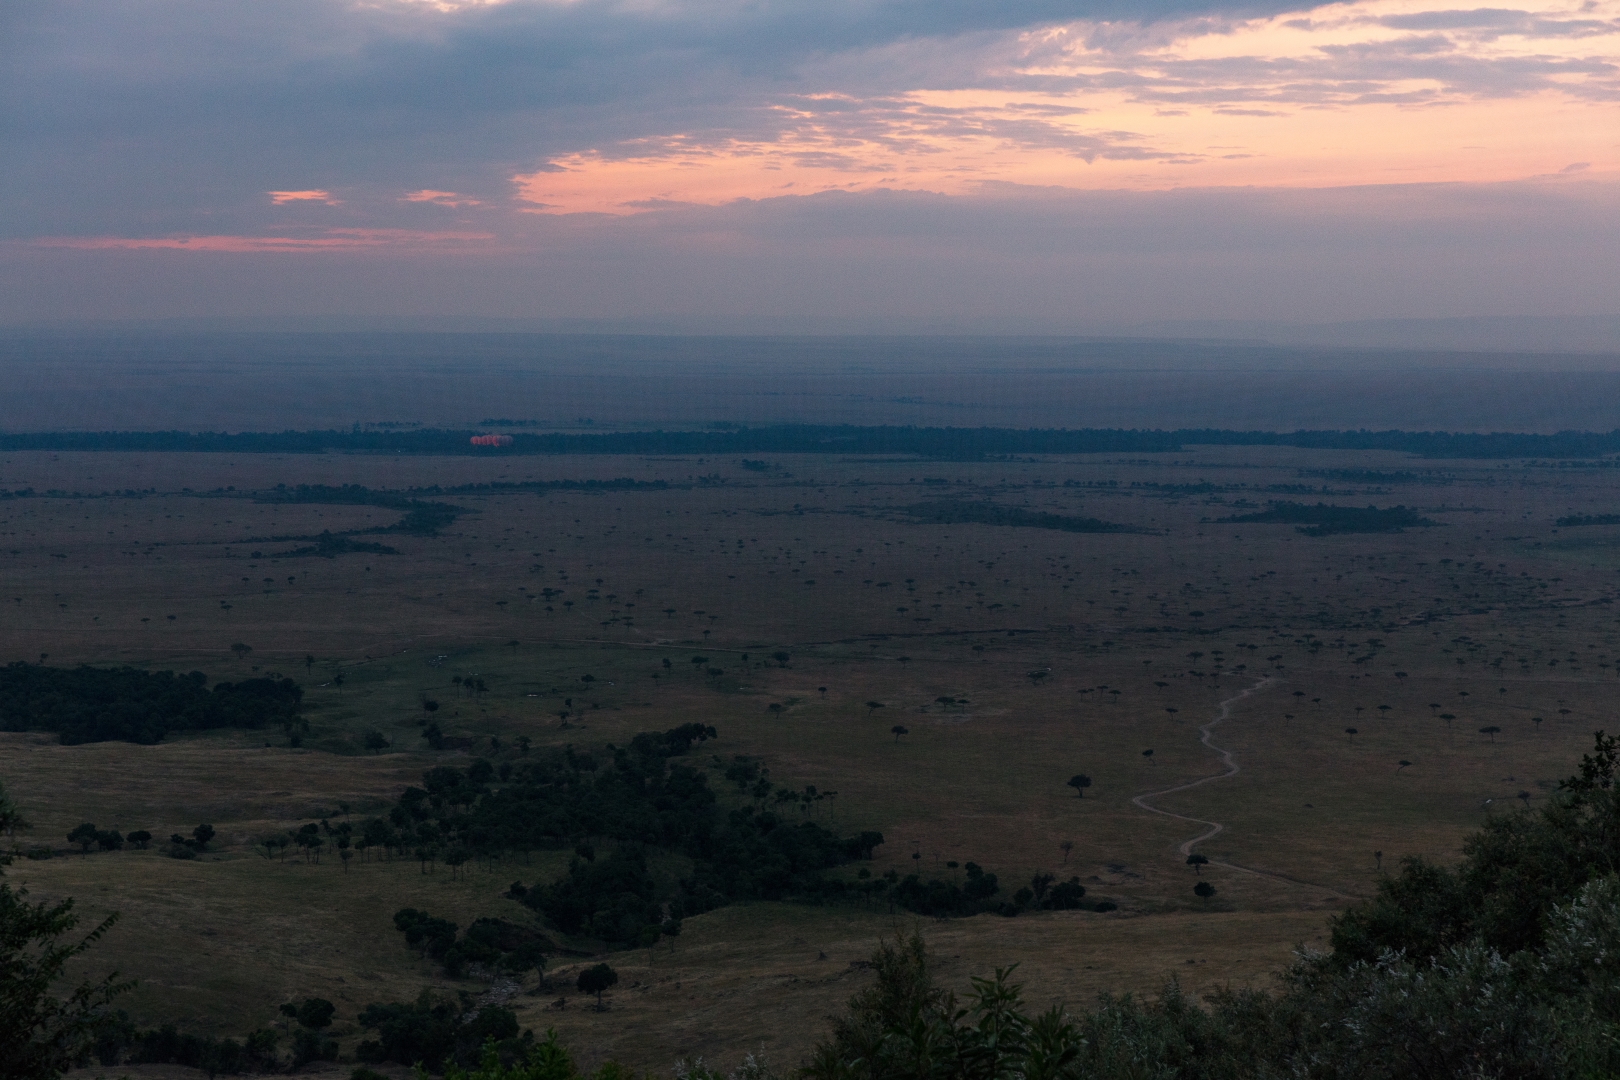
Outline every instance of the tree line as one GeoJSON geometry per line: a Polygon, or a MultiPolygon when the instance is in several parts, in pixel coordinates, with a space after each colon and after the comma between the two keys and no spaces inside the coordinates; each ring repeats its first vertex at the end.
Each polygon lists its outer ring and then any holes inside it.
{"type": "Polygon", "coordinates": [[[1620,429],[1608,432],[1495,433],[1334,430],[1281,432],[1216,429],[1036,429],[829,425],[776,425],[756,428],[598,433],[514,433],[511,446],[471,447],[467,439],[477,431],[451,429],[249,432],[119,431],[95,432],[40,432],[0,434],[0,450],[286,453],[369,452],[445,455],[638,454],[723,455],[774,453],[845,454],[903,453],[943,460],[977,460],[999,455],[1178,452],[1190,446],[1284,446],[1317,449],[1393,450],[1431,458],[1464,459],[1548,458],[1599,458],[1620,452],[1620,429]]]}
{"type": "Polygon", "coordinates": [[[1296,531],[1304,535],[1316,537],[1356,533],[1399,533],[1408,527],[1433,526],[1435,522],[1404,506],[1397,506],[1380,509],[1372,505],[1362,508],[1317,503],[1313,505],[1285,501],[1273,502],[1268,510],[1216,519],[1217,523],[1288,523],[1297,525],[1296,531]]]}
{"type": "Polygon", "coordinates": [[[0,668],[0,731],[54,731],[64,745],[113,740],[155,745],[169,733],[224,728],[258,729],[277,724],[291,730],[301,726],[302,688],[291,679],[267,677],[215,684],[210,690],[204,673],[152,672],[134,668],[64,668],[16,662],[0,668]]]}

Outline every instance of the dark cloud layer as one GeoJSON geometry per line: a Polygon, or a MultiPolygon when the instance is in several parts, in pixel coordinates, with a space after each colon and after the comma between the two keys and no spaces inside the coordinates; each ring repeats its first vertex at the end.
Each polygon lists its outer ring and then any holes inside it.
{"type": "MultiPolygon", "coordinates": [[[[0,229],[8,236],[240,230],[263,218],[263,191],[316,185],[401,190],[436,188],[499,198],[512,172],[533,169],[555,155],[674,130],[748,128],[761,96],[806,88],[802,69],[889,45],[999,32],[1061,19],[1116,16],[1149,19],[1221,7],[1221,0],[1040,0],[1014,4],[974,0],[792,0],[747,4],[696,1],[641,5],[591,0],[570,4],[523,1],[444,12],[408,2],[358,6],[327,0],[15,0],[0,7],[0,124],[8,161],[0,176],[0,229]]],[[[940,86],[970,73],[950,70],[950,57],[913,49],[907,69],[887,72],[899,89],[924,66],[940,86]]],[[[863,90],[884,77],[867,70],[863,90]]]]}

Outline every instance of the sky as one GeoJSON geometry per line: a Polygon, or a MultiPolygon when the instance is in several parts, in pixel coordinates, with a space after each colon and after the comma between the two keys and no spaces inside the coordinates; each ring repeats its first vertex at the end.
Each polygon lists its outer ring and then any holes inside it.
{"type": "Polygon", "coordinates": [[[1162,320],[1333,320],[1620,315],[1620,0],[1533,0],[1486,8],[1440,0],[1226,3],[1221,0],[493,0],[8,0],[0,15],[0,322],[226,316],[465,316],[558,319],[820,320],[820,325],[1079,330],[1162,320]]]}

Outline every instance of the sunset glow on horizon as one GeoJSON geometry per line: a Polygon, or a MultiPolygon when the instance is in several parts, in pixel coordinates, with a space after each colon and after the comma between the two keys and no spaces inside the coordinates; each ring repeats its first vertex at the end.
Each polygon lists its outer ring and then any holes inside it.
{"type": "Polygon", "coordinates": [[[1366,0],[1247,20],[1198,19],[1159,25],[1079,22],[1030,31],[985,50],[971,86],[866,96],[836,91],[759,102],[748,130],[675,131],[553,157],[545,169],[514,176],[521,198],[543,212],[635,213],[673,204],[706,204],[835,190],[901,189],[967,195],[992,184],[1147,190],[1186,186],[1318,187],[1421,182],[1498,182],[1579,171],[1614,173],[1620,160],[1620,2],[1543,0],[1515,9],[1455,10],[1432,0],[1366,0]]]}

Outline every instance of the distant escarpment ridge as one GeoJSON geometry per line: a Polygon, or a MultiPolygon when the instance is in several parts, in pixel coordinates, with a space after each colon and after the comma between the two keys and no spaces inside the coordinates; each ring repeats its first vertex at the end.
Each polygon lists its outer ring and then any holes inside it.
{"type": "Polygon", "coordinates": [[[798,453],[809,454],[904,454],[940,460],[976,460],[1026,454],[1135,453],[1173,452],[1196,446],[1271,446],[1334,450],[1388,450],[1434,459],[1594,459],[1620,453],[1620,429],[1608,432],[1485,433],[1385,430],[1267,432],[1214,429],[1163,430],[962,428],[887,426],[779,425],[755,427],[713,424],[709,429],[566,433],[513,432],[497,445],[473,444],[480,431],[447,429],[248,432],[123,431],[0,433],[0,450],[252,453],[374,453],[472,456],[798,453]]]}

